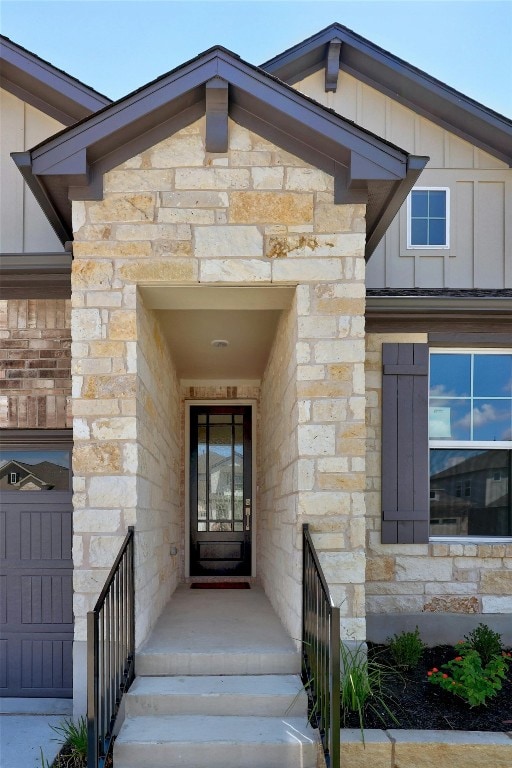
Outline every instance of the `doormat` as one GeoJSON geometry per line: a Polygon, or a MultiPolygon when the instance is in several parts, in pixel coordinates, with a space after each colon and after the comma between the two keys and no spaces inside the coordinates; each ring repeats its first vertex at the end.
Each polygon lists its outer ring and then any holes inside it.
{"type": "Polygon", "coordinates": [[[247,582],[195,582],[190,585],[191,589],[250,589],[250,584],[247,582]]]}

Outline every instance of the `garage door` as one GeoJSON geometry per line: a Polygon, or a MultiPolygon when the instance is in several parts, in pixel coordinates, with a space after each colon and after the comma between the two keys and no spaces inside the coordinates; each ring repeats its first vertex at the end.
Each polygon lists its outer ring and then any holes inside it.
{"type": "Polygon", "coordinates": [[[54,445],[36,441],[27,448],[15,444],[9,448],[3,440],[0,460],[0,696],[70,697],[72,693],[72,652],[73,630],[72,595],[72,496],[70,486],[70,446],[61,441],[54,445]]]}

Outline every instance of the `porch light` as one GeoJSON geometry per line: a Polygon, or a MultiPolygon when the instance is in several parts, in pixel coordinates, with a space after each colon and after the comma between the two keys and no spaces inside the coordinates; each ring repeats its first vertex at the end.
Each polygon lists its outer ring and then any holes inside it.
{"type": "Polygon", "coordinates": [[[228,340],[222,339],[215,339],[211,341],[211,345],[216,348],[226,348],[229,344],[228,340]]]}

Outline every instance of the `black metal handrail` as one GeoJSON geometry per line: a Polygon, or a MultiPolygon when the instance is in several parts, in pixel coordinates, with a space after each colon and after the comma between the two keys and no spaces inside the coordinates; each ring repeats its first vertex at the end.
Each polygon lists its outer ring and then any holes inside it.
{"type": "Polygon", "coordinates": [[[308,524],[303,524],[303,601],[302,624],[302,675],[310,700],[310,715],[316,722],[319,728],[325,755],[327,768],[340,768],[340,608],[334,605],[310,534],[308,524]]]}
{"type": "Polygon", "coordinates": [[[134,579],[134,527],[130,527],[95,606],[87,615],[87,705],[88,749],[87,768],[103,768],[112,748],[114,728],[122,696],[128,689],[134,677],[135,632],[134,579]]]}

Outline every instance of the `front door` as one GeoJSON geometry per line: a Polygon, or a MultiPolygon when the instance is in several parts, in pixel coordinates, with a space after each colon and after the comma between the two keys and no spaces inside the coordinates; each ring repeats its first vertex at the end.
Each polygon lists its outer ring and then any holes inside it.
{"type": "Polygon", "coordinates": [[[190,574],[224,576],[251,575],[252,477],[251,406],[191,406],[190,414],[190,574]]]}

